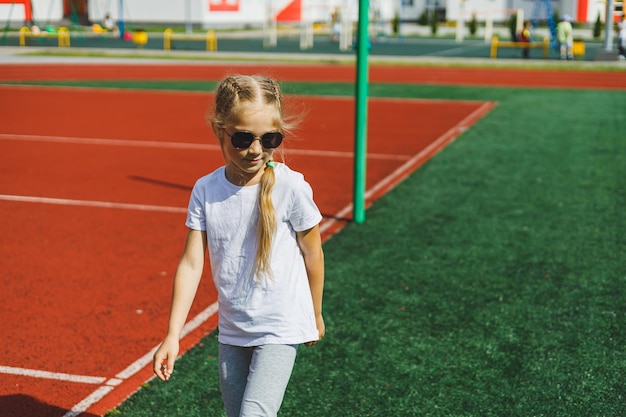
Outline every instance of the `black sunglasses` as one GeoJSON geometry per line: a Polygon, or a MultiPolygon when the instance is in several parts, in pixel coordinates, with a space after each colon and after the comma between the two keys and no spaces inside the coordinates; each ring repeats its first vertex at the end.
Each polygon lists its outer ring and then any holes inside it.
{"type": "Polygon", "coordinates": [[[282,133],[277,131],[265,133],[259,137],[248,131],[237,131],[230,135],[232,145],[238,149],[248,149],[255,140],[260,140],[263,148],[270,149],[277,148],[281,144],[284,137],[282,133]]]}

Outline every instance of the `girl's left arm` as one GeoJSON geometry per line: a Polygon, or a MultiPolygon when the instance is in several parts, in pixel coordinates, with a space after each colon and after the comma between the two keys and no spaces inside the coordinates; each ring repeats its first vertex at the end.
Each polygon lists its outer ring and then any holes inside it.
{"type": "MultiPolygon", "coordinates": [[[[321,241],[319,225],[316,226],[303,232],[297,232],[297,240],[301,251],[303,255],[313,302],[317,328],[319,335],[319,341],[325,336],[325,326],[322,314],[322,304],[324,281],[324,258],[321,241]]],[[[318,342],[312,340],[304,345],[310,346],[318,342]]]]}

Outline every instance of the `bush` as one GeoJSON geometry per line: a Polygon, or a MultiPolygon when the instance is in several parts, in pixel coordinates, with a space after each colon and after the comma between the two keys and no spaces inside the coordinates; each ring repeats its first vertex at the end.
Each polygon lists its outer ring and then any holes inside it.
{"type": "Polygon", "coordinates": [[[394,36],[398,36],[399,32],[400,20],[399,15],[396,13],[393,18],[392,21],[392,31],[394,35],[394,36]]]}
{"type": "Polygon", "coordinates": [[[428,11],[427,9],[424,9],[418,18],[417,23],[422,26],[427,26],[429,22],[429,18],[428,11]]]}
{"type": "Polygon", "coordinates": [[[516,13],[512,15],[511,16],[508,23],[509,23],[509,28],[511,36],[511,39],[514,43],[517,39],[517,13],[516,13]]]}
{"type": "Polygon", "coordinates": [[[477,31],[478,25],[477,19],[475,14],[472,14],[472,17],[468,24],[469,28],[469,32],[472,36],[476,35],[477,31]]]}
{"type": "Polygon", "coordinates": [[[594,24],[593,29],[593,37],[597,39],[598,37],[599,39],[602,33],[602,24],[600,16],[600,15],[598,12],[597,18],[594,24]]]}
{"type": "Polygon", "coordinates": [[[554,8],[553,12],[553,16],[554,22],[558,23],[559,22],[561,21],[560,13],[558,9],[559,8],[554,8]]]}
{"type": "Polygon", "coordinates": [[[438,26],[438,13],[436,9],[433,9],[431,15],[430,28],[431,26],[431,32],[432,36],[437,34],[438,26]]]}

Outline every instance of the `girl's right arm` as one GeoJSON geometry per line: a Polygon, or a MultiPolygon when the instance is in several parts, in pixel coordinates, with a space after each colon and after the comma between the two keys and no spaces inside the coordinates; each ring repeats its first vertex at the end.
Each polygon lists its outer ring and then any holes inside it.
{"type": "Polygon", "coordinates": [[[169,379],[174,368],[174,362],[178,354],[180,336],[193,301],[202,275],[207,244],[205,231],[193,230],[189,229],[184,251],[175,274],[172,301],[167,335],[155,353],[153,360],[153,370],[157,377],[164,381],[169,379]]]}

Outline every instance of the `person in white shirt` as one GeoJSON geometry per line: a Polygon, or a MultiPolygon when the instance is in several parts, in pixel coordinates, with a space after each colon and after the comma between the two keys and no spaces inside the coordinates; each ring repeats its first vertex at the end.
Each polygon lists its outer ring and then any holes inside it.
{"type": "Polygon", "coordinates": [[[564,15],[562,20],[558,23],[556,28],[557,32],[557,38],[559,45],[560,55],[562,60],[569,59],[573,59],[573,28],[571,22],[572,18],[568,15],[564,15]]]}
{"type": "Polygon", "coordinates": [[[185,249],[175,275],[172,303],[167,335],[153,357],[153,369],[159,379],[169,380],[179,348],[179,339],[202,275],[205,253],[208,247],[212,275],[218,294],[219,318],[219,371],[226,416],[275,416],[279,410],[294,364],[298,345],[315,345],[325,334],[322,306],[324,279],[324,263],[319,226],[322,217],[313,199],[313,192],[303,175],[274,160],[274,153],[291,127],[283,115],[281,89],[275,80],[261,76],[235,75],[222,80],[216,90],[214,113],[208,119],[222,149],[225,165],[198,180],[191,193],[186,224],[189,229],[185,249]]]}
{"type": "Polygon", "coordinates": [[[620,59],[626,59],[626,14],[624,14],[621,21],[617,24],[618,30],[618,47],[620,59]]]}
{"type": "Polygon", "coordinates": [[[117,27],[117,26],[115,22],[109,13],[106,13],[106,14],[102,22],[102,25],[107,31],[112,32],[116,31],[117,27]]]}

